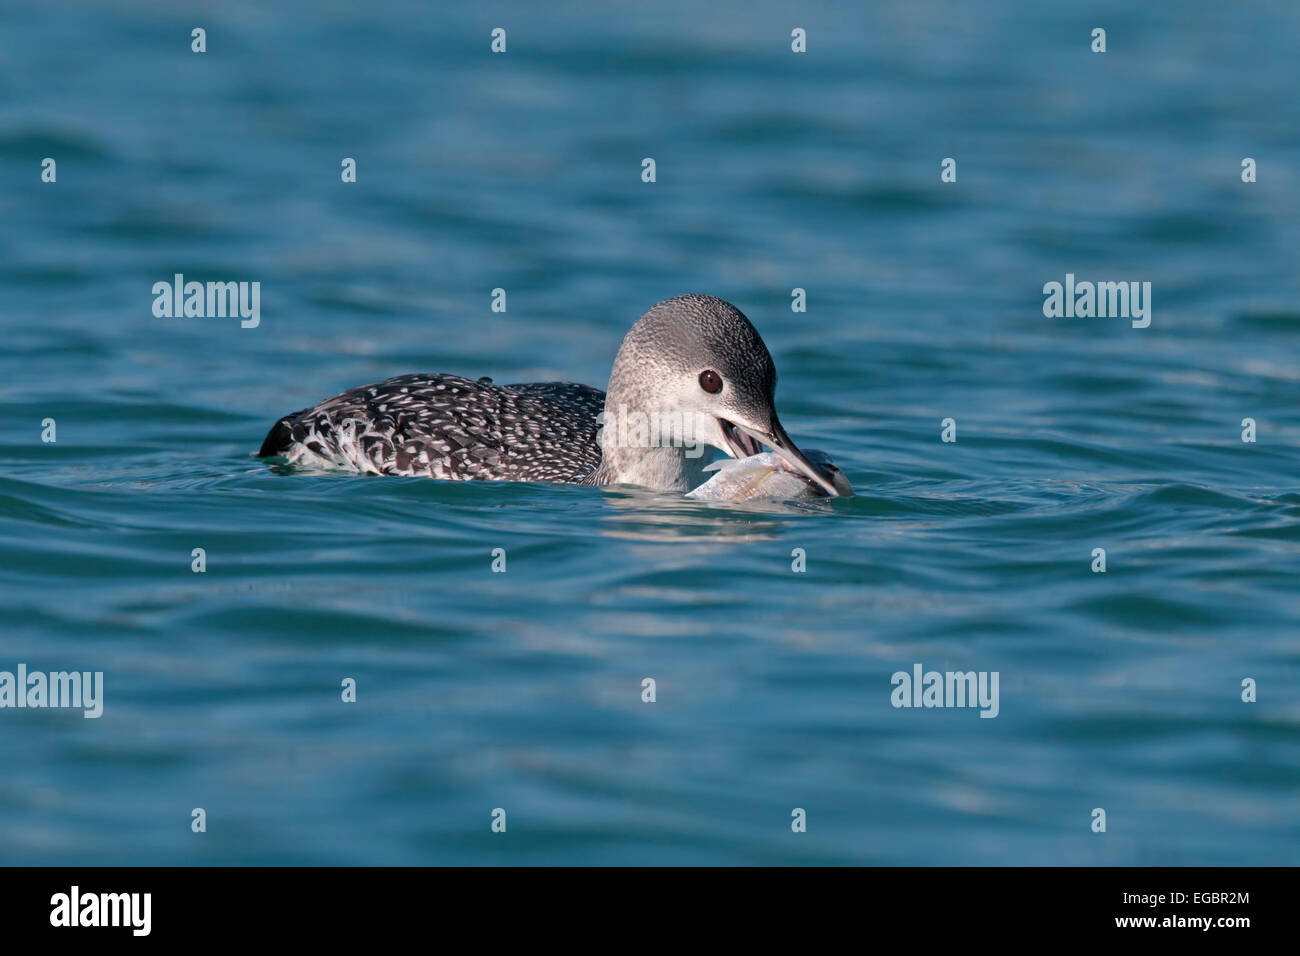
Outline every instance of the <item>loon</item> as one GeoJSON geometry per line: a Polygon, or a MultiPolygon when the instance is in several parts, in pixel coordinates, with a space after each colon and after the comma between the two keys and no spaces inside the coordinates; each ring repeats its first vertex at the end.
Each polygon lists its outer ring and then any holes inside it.
{"type": "Polygon", "coordinates": [[[776,370],[767,348],[747,317],[732,304],[710,295],[688,294],[660,301],[640,317],[625,336],[615,358],[607,391],[567,381],[496,386],[489,377],[473,380],[450,374],[408,374],[352,389],[277,420],[261,445],[258,457],[280,457],[295,465],[348,469],[365,474],[419,476],[450,480],[550,481],[593,485],[630,484],[666,491],[688,491],[705,481],[704,445],[739,459],[760,453],[765,445],[809,480],[819,494],[838,496],[844,488],[817,468],[791,441],[777,418],[774,402],[776,370]],[[666,423],[669,441],[658,437],[657,423],[666,423]]]}

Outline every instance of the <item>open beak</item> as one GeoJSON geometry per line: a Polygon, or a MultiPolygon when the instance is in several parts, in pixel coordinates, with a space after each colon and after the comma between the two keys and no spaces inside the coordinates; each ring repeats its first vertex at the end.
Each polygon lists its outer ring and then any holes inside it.
{"type": "Polygon", "coordinates": [[[797,447],[785,432],[778,420],[773,415],[770,435],[737,423],[723,421],[723,432],[732,447],[731,451],[734,457],[741,458],[759,452],[758,444],[766,445],[811,480],[829,496],[840,496],[841,492],[830,479],[815,467],[797,447]]]}

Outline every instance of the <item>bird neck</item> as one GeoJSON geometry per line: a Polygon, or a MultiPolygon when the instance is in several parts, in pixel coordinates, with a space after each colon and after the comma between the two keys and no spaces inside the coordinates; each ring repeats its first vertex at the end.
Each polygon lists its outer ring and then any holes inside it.
{"type": "Polygon", "coordinates": [[[603,458],[599,473],[599,484],[630,484],[663,491],[688,491],[703,483],[705,474],[703,468],[706,461],[703,455],[690,459],[682,448],[614,448],[604,445],[603,458]]]}
{"type": "Polygon", "coordinates": [[[624,338],[612,367],[600,429],[602,456],[599,484],[632,484],[658,490],[686,491],[698,486],[704,479],[703,468],[709,457],[708,448],[695,442],[695,421],[681,413],[664,389],[673,374],[673,365],[665,358],[660,344],[641,319],[624,338]]]}
{"type": "Polygon", "coordinates": [[[631,397],[612,390],[607,397],[600,433],[602,460],[600,471],[600,484],[631,484],[658,490],[686,491],[698,486],[704,479],[703,469],[709,458],[708,447],[694,441],[693,428],[678,414],[640,402],[626,400],[631,397]]]}

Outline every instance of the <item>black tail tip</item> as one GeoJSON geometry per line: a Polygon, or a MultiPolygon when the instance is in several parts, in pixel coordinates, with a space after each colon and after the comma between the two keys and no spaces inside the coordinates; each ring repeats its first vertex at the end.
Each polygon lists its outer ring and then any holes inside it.
{"type": "Polygon", "coordinates": [[[266,436],[257,454],[261,458],[280,456],[286,452],[292,443],[292,427],[288,418],[282,418],[274,424],[266,436]]]}

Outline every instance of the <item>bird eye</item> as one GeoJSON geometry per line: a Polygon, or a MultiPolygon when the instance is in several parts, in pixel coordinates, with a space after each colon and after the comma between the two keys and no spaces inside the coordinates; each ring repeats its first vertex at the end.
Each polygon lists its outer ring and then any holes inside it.
{"type": "Polygon", "coordinates": [[[722,389],[723,382],[720,376],[716,371],[710,370],[706,370],[700,373],[699,382],[703,390],[711,394],[716,394],[722,389]]]}

